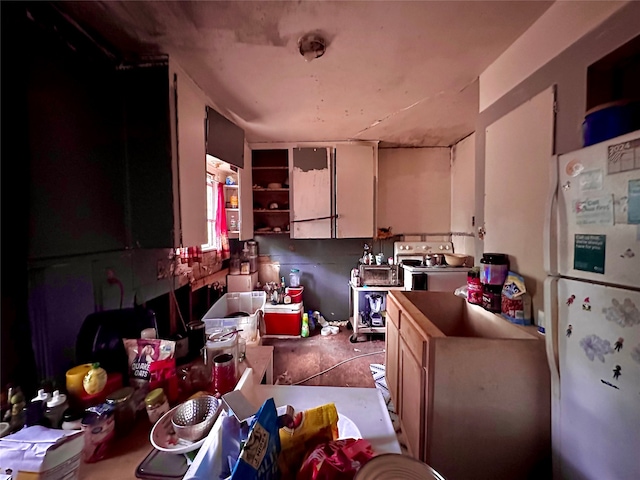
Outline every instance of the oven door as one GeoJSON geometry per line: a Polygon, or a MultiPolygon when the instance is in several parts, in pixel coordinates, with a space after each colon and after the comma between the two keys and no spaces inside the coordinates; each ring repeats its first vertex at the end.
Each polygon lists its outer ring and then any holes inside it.
{"type": "Polygon", "coordinates": [[[404,289],[408,291],[417,290],[427,290],[428,283],[427,282],[427,276],[426,272],[417,272],[415,271],[411,272],[404,268],[404,289]]]}

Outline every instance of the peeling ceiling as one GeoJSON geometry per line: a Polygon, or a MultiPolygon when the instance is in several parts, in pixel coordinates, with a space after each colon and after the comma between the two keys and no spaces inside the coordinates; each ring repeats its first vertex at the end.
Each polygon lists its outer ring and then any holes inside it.
{"type": "Polygon", "coordinates": [[[122,52],[135,55],[169,54],[206,93],[218,111],[243,128],[248,142],[332,141],[354,139],[380,141],[381,147],[450,146],[474,131],[478,107],[478,76],[551,5],[553,1],[390,1],[236,1],[97,1],[56,2],[58,6],[94,37],[104,39],[122,52]],[[299,52],[298,39],[308,33],[317,33],[326,40],[326,53],[308,62],[299,52]]]}

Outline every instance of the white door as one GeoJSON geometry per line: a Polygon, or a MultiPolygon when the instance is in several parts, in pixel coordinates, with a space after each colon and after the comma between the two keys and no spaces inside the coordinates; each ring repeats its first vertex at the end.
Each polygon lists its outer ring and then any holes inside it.
{"type": "Polygon", "coordinates": [[[559,422],[559,428],[554,430],[553,447],[559,456],[562,479],[623,479],[640,478],[639,446],[640,438],[640,292],[561,278],[557,283],[558,301],[557,341],[560,377],[560,400],[554,413],[559,422]]]}
{"type": "Polygon", "coordinates": [[[640,130],[632,133],[576,151],[558,156],[558,268],[561,275],[626,286],[640,287],[640,130]]]}

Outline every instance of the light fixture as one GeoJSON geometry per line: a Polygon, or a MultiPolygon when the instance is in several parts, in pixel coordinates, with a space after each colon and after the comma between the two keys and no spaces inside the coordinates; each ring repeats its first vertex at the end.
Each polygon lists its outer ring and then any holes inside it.
{"type": "Polygon", "coordinates": [[[298,41],[299,52],[304,57],[307,62],[311,61],[316,58],[321,57],[325,53],[326,45],[325,39],[320,35],[316,33],[309,33],[302,36],[298,41]]]}

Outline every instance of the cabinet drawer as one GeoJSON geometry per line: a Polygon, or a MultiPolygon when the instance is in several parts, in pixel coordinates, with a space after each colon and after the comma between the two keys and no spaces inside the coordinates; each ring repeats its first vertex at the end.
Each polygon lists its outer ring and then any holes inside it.
{"type": "Polygon", "coordinates": [[[395,325],[396,329],[400,329],[400,320],[401,312],[399,306],[396,302],[391,296],[387,296],[386,317],[387,321],[391,321],[395,325]]]}
{"type": "Polygon", "coordinates": [[[408,348],[421,363],[421,366],[425,367],[425,356],[424,354],[426,346],[426,342],[424,337],[408,319],[405,314],[401,324],[400,331],[400,335],[404,340],[408,348]]]}

